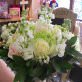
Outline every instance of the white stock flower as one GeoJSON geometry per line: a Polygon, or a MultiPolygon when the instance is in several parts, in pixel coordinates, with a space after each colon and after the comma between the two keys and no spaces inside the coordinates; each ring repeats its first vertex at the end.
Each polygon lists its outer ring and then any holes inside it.
{"type": "Polygon", "coordinates": [[[9,36],[8,39],[7,44],[6,42],[7,46],[8,46],[13,43],[13,36],[9,36]]]}
{"type": "Polygon", "coordinates": [[[26,26],[25,31],[28,31],[30,29],[27,27],[26,26]]]}
{"type": "Polygon", "coordinates": [[[49,19],[46,19],[46,23],[51,24],[53,22],[49,19]]]}
{"type": "Polygon", "coordinates": [[[8,23],[8,26],[12,26],[12,23],[8,23]]]}
{"type": "Polygon", "coordinates": [[[6,29],[7,25],[3,25],[2,28],[2,32],[7,29],[7,27],[6,29]]]}
{"type": "Polygon", "coordinates": [[[16,28],[13,26],[12,25],[10,29],[13,30],[16,28]]]}
{"type": "Polygon", "coordinates": [[[28,34],[29,38],[32,39],[34,38],[33,33],[33,32],[29,30],[27,34],[28,34]]]}
{"type": "Polygon", "coordinates": [[[56,27],[54,29],[56,37],[57,37],[57,43],[59,43],[62,39],[62,33],[61,29],[60,29],[56,27]]]}
{"type": "Polygon", "coordinates": [[[63,32],[62,35],[63,33],[63,37],[69,40],[73,37],[74,37],[74,34],[70,32],[63,32]]]}
{"type": "Polygon", "coordinates": [[[49,29],[49,25],[43,22],[38,21],[36,24],[35,34],[36,33],[42,31],[48,31],[49,29]]]}
{"type": "Polygon", "coordinates": [[[24,36],[20,35],[17,39],[17,41],[21,43],[24,42],[24,36]]]}
{"type": "Polygon", "coordinates": [[[55,15],[51,13],[48,15],[52,18],[50,19],[54,19],[55,17],[55,15]]]}
{"type": "Polygon", "coordinates": [[[2,32],[1,37],[5,40],[7,40],[9,36],[9,30],[4,30],[4,32],[2,32]]]}
{"type": "Polygon", "coordinates": [[[65,52],[66,45],[64,41],[63,43],[59,44],[58,45],[58,55],[59,57],[63,57],[65,52]]]}
{"type": "Polygon", "coordinates": [[[44,20],[44,17],[42,16],[39,17],[40,20],[44,20]]]}

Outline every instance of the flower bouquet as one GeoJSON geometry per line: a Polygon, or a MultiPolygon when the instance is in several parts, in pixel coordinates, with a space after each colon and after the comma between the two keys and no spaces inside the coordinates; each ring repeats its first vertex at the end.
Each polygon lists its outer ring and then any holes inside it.
{"type": "Polygon", "coordinates": [[[44,12],[43,11],[39,18],[36,22],[30,21],[28,21],[24,20],[24,16],[22,19],[20,23],[16,23],[16,27],[14,26],[14,32],[10,29],[10,31],[7,30],[9,26],[12,27],[13,25],[11,24],[8,26],[2,28],[2,31],[1,38],[2,38],[4,43],[3,48],[4,49],[0,49],[0,58],[2,58],[5,60],[15,73],[16,74],[15,77],[14,82],[30,82],[34,81],[34,78],[39,78],[40,80],[44,80],[48,77],[53,73],[56,71],[57,72],[66,72],[72,68],[73,67],[73,63],[77,61],[82,58],[82,54],[79,53],[78,48],[76,42],[77,44],[77,37],[68,30],[68,28],[66,28],[61,25],[52,25],[50,21],[53,16],[51,13],[49,14],[48,10],[44,8],[45,12],[48,13],[46,16],[44,12]],[[4,31],[3,29],[4,28],[4,31]],[[72,61],[74,62],[71,62],[72,61]]]}

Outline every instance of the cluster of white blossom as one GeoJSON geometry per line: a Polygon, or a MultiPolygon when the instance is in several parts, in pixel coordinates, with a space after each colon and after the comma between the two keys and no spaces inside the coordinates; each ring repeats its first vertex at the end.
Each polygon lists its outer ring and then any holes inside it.
{"type": "Polygon", "coordinates": [[[54,15],[52,13],[52,9],[45,7],[43,7],[41,13],[40,11],[40,16],[38,20],[36,22],[30,21],[25,22],[24,20],[24,22],[22,21],[20,25],[19,23],[19,26],[14,33],[12,33],[12,29],[14,29],[11,23],[7,26],[11,26],[10,27],[8,30],[6,26],[3,26],[2,31],[2,38],[6,40],[7,37],[7,41],[6,44],[8,45],[9,49],[9,51],[8,56],[12,58],[13,58],[13,55],[21,56],[22,57],[26,60],[30,59],[34,59],[41,62],[48,63],[50,58],[55,57],[53,56],[63,57],[65,55],[66,41],[71,39],[71,38],[75,35],[70,32],[69,31],[68,29],[64,28],[63,27],[59,25],[55,25],[55,26],[51,24],[51,18],[54,18],[54,15]]]}

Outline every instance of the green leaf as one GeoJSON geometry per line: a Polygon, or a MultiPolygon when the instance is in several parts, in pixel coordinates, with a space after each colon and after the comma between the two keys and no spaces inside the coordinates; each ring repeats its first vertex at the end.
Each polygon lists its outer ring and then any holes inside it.
{"type": "Polygon", "coordinates": [[[66,47],[65,54],[66,55],[72,56],[73,59],[77,60],[81,60],[82,58],[82,54],[78,51],[74,48],[76,47],[66,47]]]}
{"type": "Polygon", "coordinates": [[[0,57],[7,57],[8,53],[8,50],[6,49],[0,49],[0,57]]]}
{"type": "Polygon", "coordinates": [[[13,61],[14,68],[16,72],[16,74],[14,82],[19,82],[17,81],[21,82],[25,82],[24,81],[26,77],[27,71],[26,62],[23,58],[18,56],[14,56],[13,58],[14,62],[13,61]]]}
{"type": "Polygon", "coordinates": [[[18,68],[21,67],[25,67],[26,66],[26,62],[22,57],[18,56],[13,56],[13,60],[15,64],[18,68]]]}
{"type": "Polygon", "coordinates": [[[51,60],[52,62],[52,64],[54,68],[57,72],[66,72],[66,71],[71,69],[72,67],[72,65],[67,61],[62,58],[56,57],[51,60]]]}
{"type": "Polygon", "coordinates": [[[39,62],[32,60],[28,61],[27,62],[28,75],[32,77],[40,77],[41,76],[43,72],[43,68],[41,64],[39,62]]]}
{"type": "Polygon", "coordinates": [[[70,40],[67,41],[67,45],[71,46],[75,44],[77,40],[77,36],[72,37],[70,40]]]}
{"type": "Polygon", "coordinates": [[[25,70],[24,72],[21,68],[21,70],[17,71],[14,81],[15,82],[19,82],[17,81],[21,82],[24,82],[26,77],[26,75],[25,70]]]}
{"type": "Polygon", "coordinates": [[[4,60],[7,60],[8,58],[8,50],[6,49],[0,49],[0,58],[4,60]]]}
{"type": "Polygon", "coordinates": [[[82,54],[74,49],[72,52],[72,56],[76,57],[78,61],[79,60],[82,60],[82,54]]]}
{"type": "MultiPolygon", "coordinates": [[[[27,71],[28,76],[26,76],[31,78],[31,80],[35,77],[37,77],[41,79],[42,80],[46,78],[48,76],[55,71],[52,67],[53,66],[49,63],[50,64],[43,64],[37,61],[33,60],[29,60],[28,62],[27,60],[27,67],[28,71],[27,69],[28,73],[27,71]]],[[[29,79],[30,78],[27,78],[27,82],[29,79]]]]}

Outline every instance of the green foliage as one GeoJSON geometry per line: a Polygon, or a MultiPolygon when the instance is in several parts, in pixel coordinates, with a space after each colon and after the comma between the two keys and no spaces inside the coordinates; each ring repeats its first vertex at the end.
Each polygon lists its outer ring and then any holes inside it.
{"type": "Polygon", "coordinates": [[[24,82],[27,71],[26,73],[27,69],[26,68],[26,63],[23,58],[18,56],[14,56],[13,59],[13,66],[16,72],[16,76],[15,77],[14,82],[19,82],[17,81],[21,82],[24,82]]]}
{"type": "Polygon", "coordinates": [[[62,57],[64,58],[60,58],[56,56],[57,57],[52,58],[51,61],[54,69],[58,72],[65,72],[73,67],[72,66],[69,62],[68,64],[68,60],[63,60],[66,58],[62,57]]]}
{"type": "Polygon", "coordinates": [[[69,30],[70,32],[71,28],[71,20],[67,19],[64,19],[64,23],[62,24],[62,28],[63,27],[69,30]]]}
{"type": "Polygon", "coordinates": [[[77,36],[72,37],[70,40],[67,41],[67,46],[71,46],[70,47],[74,45],[75,44],[77,40],[77,36]]]}
{"type": "Polygon", "coordinates": [[[4,59],[5,61],[8,57],[8,49],[6,49],[0,48],[0,58],[4,59]]]}
{"type": "MultiPolygon", "coordinates": [[[[68,62],[72,60],[70,59],[74,59],[74,61],[77,61],[78,59],[82,59],[82,54],[81,54],[77,51],[75,49],[74,45],[77,39],[76,35],[75,37],[73,37],[65,43],[67,44],[65,51],[65,56],[61,58],[57,56],[54,57],[50,59],[49,63],[48,64],[46,63],[41,63],[33,59],[31,59],[27,61],[26,61],[21,57],[17,56],[13,56],[13,59],[9,59],[7,55],[8,54],[8,50],[6,49],[0,49],[0,58],[4,59],[4,61],[5,59],[7,63],[12,69],[13,70],[16,72],[16,76],[15,77],[14,82],[19,82],[17,81],[24,82],[26,78],[26,81],[31,82],[32,82],[35,77],[37,77],[41,79],[42,80],[43,80],[54,72],[56,71],[59,72],[66,72],[66,71],[71,69],[73,67],[72,63],[70,63],[68,62]]],[[[39,37],[46,38],[43,33],[43,35],[42,35],[41,33],[41,36],[36,36],[36,38],[39,37]]],[[[47,33],[46,37],[48,35],[47,33]]]]}
{"type": "MultiPolygon", "coordinates": [[[[52,67],[53,66],[49,63],[50,64],[42,64],[34,60],[31,60],[27,61],[27,70],[28,68],[27,72],[28,70],[27,74],[28,72],[28,77],[32,78],[31,79],[35,77],[37,77],[43,80],[45,78],[55,71],[52,67]]],[[[28,82],[28,79],[27,80],[28,82]]]]}
{"type": "Polygon", "coordinates": [[[66,54],[73,56],[73,58],[78,59],[80,56],[82,59],[82,54],[77,51],[76,50],[74,44],[75,44],[77,40],[77,36],[72,37],[70,40],[69,40],[66,42],[67,46],[65,51],[65,55],[66,54]]]}

